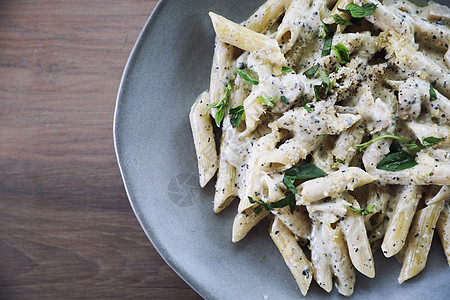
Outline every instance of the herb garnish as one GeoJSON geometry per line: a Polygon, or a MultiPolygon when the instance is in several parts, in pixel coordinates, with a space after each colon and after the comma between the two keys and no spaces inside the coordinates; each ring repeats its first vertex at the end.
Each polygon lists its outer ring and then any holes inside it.
{"type": "Polygon", "coordinates": [[[384,157],[377,165],[377,169],[388,171],[397,171],[406,169],[411,168],[418,164],[412,155],[405,151],[401,151],[399,152],[391,153],[384,157]]]}
{"type": "Polygon", "coordinates": [[[244,112],[244,107],[241,105],[237,106],[232,106],[229,110],[229,114],[231,115],[230,122],[233,128],[239,127],[240,121],[242,116],[244,112]]]}
{"type": "Polygon", "coordinates": [[[436,83],[437,82],[434,82],[430,84],[429,92],[430,96],[430,102],[437,100],[437,95],[435,90],[434,87],[436,83]]]}
{"type": "Polygon", "coordinates": [[[284,175],[283,180],[284,185],[294,194],[298,193],[294,185],[295,180],[307,180],[325,176],[326,174],[325,172],[312,163],[311,162],[302,165],[298,167],[294,167],[287,170],[284,175]]]}
{"type": "Polygon", "coordinates": [[[367,215],[373,212],[374,206],[373,204],[365,209],[359,209],[352,206],[346,206],[347,208],[348,209],[358,214],[363,215],[367,215]]]}
{"type": "Polygon", "coordinates": [[[341,62],[344,65],[350,62],[349,56],[348,52],[349,52],[347,48],[341,43],[338,43],[334,46],[332,46],[332,49],[341,62]]]}
{"type": "Polygon", "coordinates": [[[215,116],[215,121],[217,126],[220,127],[220,125],[223,119],[225,110],[226,107],[229,94],[232,88],[230,82],[229,82],[226,87],[224,96],[222,97],[220,101],[212,103],[207,106],[205,110],[204,115],[212,108],[217,108],[217,110],[215,116]]]}
{"type": "Polygon", "coordinates": [[[353,25],[353,23],[343,18],[337,14],[334,14],[332,17],[336,24],[349,26],[352,25],[353,25]]]}
{"type": "Polygon", "coordinates": [[[317,71],[320,66],[318,65],[314,65],[303,73],[306,77],[311,79],[312,78],[314,77],[317,71]]]}
{"type": "Polygon", "coordinates": [[[289,102],[288,98],[283,95],[283,96],[280,97],[281,100],[284,104],[289,105],[289,102]]]}
{"type": "Polygon", "coordinates": [[[372,139],[372,140],[369,141],[364,143],[355,145],[357,147],[359,147],[359,150],[362,151],[362,149],[367,147],[376,142],[382,139],[387,138],[395,139],[408,143],[410,142],[410,140],[405,138],[394,135],[386,134],[388,135],[382,135],[372,139]]]}
{"type": "Polygon", "coordinates": [[[374,13],[377,7],[377,5],[372,3],[367,3],[361,6],[359,6],[353,3],[350,3],[345,6],[345,9],[342,9],[338,8],[339,11],[350,15],[354,18],[362,18],[369,15],[374,13]]]}
{"type": "Polygon", "coordinates": [[[275,208],[281,208],[286,206],[290,206],[289,207],[292,214],[295,210],[296,206],[295,194],[289,194],[289,195],[276,202],[266,203],[262,201],[258,200],[254,200],[252,197],[248,196],[249,202],[252,204],[257,203],[261,205],[265,210],[269,210],[269,211],[275,208]]]}
{"type": "Polygon", "coordinates": [[[293,71],[293,69],[289,67],[283,66],[282,69],[282,73],[285,74],[289,73],[293,71]]]}
{"type": "Polygon", "coordinates": [[[345,164],[345,161],[338,158],[339,157],[334,157],[334,161],[338,163],[345,164]]]}
{"type": "Polygon", "coordinates": [[[276,97],[268,97],[267,99],[262,96],[258,96],[257,99],[259,100],[261,104],[266,106],[273,107],[274,105],[274,103],[272,101],[276,100],[276,97]]]}
{"type": "Polygon", "coordinates": [[[321,56],[323,57],[328,55],[331,53],[331,49],[332,41],[335,30],[332,24],[327,24],[322,21],[322,24],[320,28],[320,33],[319,37],[320,39],[325,38],[325,41],[322,50],[321,56]]]}
{"type": "Polygon", "coordinates": [[[254,79],[245,71],[241,69],[237,68],[236,69],[237,74],[247,82],[252,85],[258,85],[259,83],[259,81],[254,79]]]}
{"type": "Polygon", "coordinates": [[[312,112],[314,110],[312,108],[306,105],[304,105],[305,110],[308,112],[312,112]]]}

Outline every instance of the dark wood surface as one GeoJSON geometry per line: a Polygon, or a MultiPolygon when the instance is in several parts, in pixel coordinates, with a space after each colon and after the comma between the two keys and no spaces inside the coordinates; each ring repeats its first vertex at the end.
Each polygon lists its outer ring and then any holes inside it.
{"type": "Polygon", "coordinates": [[[0,299],[103,299],[108,298],[127,299],[202,299],[168,267],[147,239],[132,211],[126,196],[115,157],[112,135],[112,125],[116,94],[125,63],[136,39],[157,1],[129,0],[27,0],[0,0],[0,299]]]}

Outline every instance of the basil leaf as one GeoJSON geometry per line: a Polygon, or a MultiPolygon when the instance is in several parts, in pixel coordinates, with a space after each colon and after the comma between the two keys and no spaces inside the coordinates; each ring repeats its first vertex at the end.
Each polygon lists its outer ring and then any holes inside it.
{"type": "Polygon", "coordinates": [[[422,148],[422,147],[419,143],[418,144],[419,140],[415,140],[411,142],[406,144],[405,146],[411,151],[417,152],[421,150],[422,148]]]}
{"type": "Polygon", "coordinates": [[[374,206],[373,204],[365,209],[359,209],[352,206],[346,206],[348,209],[358,214],[363,215],[367,215],[373,212],[374,206]]]}
{"type": "Polygon", "coordinates": [[[392,153],[386,156],[378,163],[377,168],[377,169],[389,171],[397,171],[411,168],[418,164],[414,159],[414,157],[407,152],[403,151],[392,153]]]}
{"type": "Polygon", "coordinates": [[[298,193],[294,185],[294,180],[307,180],[325,176],[326,174],[325,172],[312,163],[307,163],[297,167],[290,168],[286,171],[283,178],[283,182],[288,189],[294,194],[298,193]]]}
{"type": "Polygon", "coordinates": [[[341,12],[345,13],[349,15],[351,15],[350,11],[346,9],[337,8],[339,12],[341,12]]]}
{"type": "Polygon", "coordinates": [[[259,200],[254,200],[252,197],[248,196],[249,202],[252,204],[257,203],[261,205],[265,210],[269,210],[269,212],[272,208],[273,207],[269,204],[259,200]]]}
{"type": "Polygon", "coordinates": [[[307,78],[313,78],[317,71],[320,66],[318,65],[314,65],[303,73],[307,78]]]}
{"type": "Polygon", "coordinates": [[[434,87],[436,83],[436,82],[430,84],[429,92],[430,96],[430,102],[437,100],[437,95],[434,89],[434,87]]]}
{"type": "Polygon", "coordinates": [[[329,90],[330,82],[330,80],[328,74],[323,70],[321,70],[321,74],[320,72],[321,78],[322,80],[325,85],[324,95],[327,95],[329,90]]]}
{"type": "Polygon", "coordinates": [[[276,100],[276,97],[270,97],[267,99],[262,96],[258,96],[257,98],[260,102],[261,104],[266,106],[273,107],[274,105],[274,103],[272,101],[276,100]]]}
{"type": "Polygon", "coordinates": [[[332,17],[336,24],[349,26],[352,25],[353,25],[353,23],[343,18],[337,14],[334,14],[332,17]]]}
{"type": "Polygon", "coordinates": [[[289,73],[293,71],[293,69],[289,67],[283,66],[282,69],[282,73],[285,74],[289,73]]]}
{"type": "Polygon", "coordinates": [[[374,13],[377,7],[378,6],[372,3],[367,3],[362,6],[359,6],[353,3],[350,3],[345,6],[345,9],[349,11],[351,16],[354,18],[362,18],[369,15],[374,13]]]}
{"type": "Polygon", "coordinates": [[[338,45],[332,46],[333,53],[334,52],[341,62],[344,65],[350,62],[348,51],[348,49],[341,43],[336,44],[338,45]]]}
{"type": "Polygon", "coordinates": [[[314,87],[315,99],[318,100],[320,99],[320,87],[321,89],[322,85],[314,85],[314,87]]]}
{"type": "Polygon", "coordinates": [[[321,57],[323,57],[329,55],[331,52],[332,41],[333,37],[328,37],[325,41],[322,50],[321,57]]]}
{"type": "Polygon", "coordinates": [[[252,78],[248,73],[243,70],[236,68],[235,68],[238,75],[242,78],[248,83],[252,85],[258,85],[259,83],[259,81],[252,78]]]}
{"type": "Polygon", "coordinates": [[[281,200],[274,202],[271,203],[272,208],[281,208],[286,206],[290,206],[289,207],[292,214],[295,210],[296,206],[295,194],[290,194],[284,198],[281,199],[281,200]]]}
{"type": "Polygon", "coordinates": [[[281,100],[284,104],[289,105],[289,99],[288,101],[287,97],[283,96],[281,96],[281,100]]]}
{"type": "Polygon", "coordinates": [[[305,110],[307,110],[308,112],[312,112],[313,110],[313,109],[306,105],[304,106],[305,110]]]}
{"type": "Polygon", "coordinates": [[[263,210],[261,208],[257,207],[256,206],[253,210],[254,214],[259,215],[259,213],[263,210]]]}
{"type": "Polygon", "coordinates": [[[386,134],[388,135],[382,135],[372,139],[372,140],[369,141],[364,143],[355,145],[355,147],[359,147],[359,149],[361,152],[363,148],[365,148],[378,141],[385,138],[389,138],[399,140],[409,144],[407,144],[407,148],[410,143],[410,142],[408,139],[394,135],[386,134]]]}
{"type": "Polygon", "coordinates": [[[220,101],[212,103],[207,106],[205,110],[204,115],[212,108],[217,108],[216,114],[215,115],[215,122],[218,128],[220,125],[223,119],[225,110],[226,107],[229,94],[232,88],[230,82],[229,82],[226,87],[224,96],[222,97],[220,101]]]}
{"type": "Polygon", "coordinates": [[[278,201],[270,203],[266,203],[262,201],[258,200],[254,200],[252,197],[248,196],[249,202],[252,204],[257,203],[261,205],[265,210],[269,210],[269,211],[275,208],[281,208],[287,206],[289,206],[292,214],[295,210],[296,206],[295,195],[291,194],[278,201]]]}
{"type": "Polygon", "coordinates": [[[436,144],[437,144],[443,140],[443,138],[438,138],[430,136],[431,137],[428,137],[422,138],[422,143],[425,148],[430,147],[436,144]]]}
{"type": "Polygon", "coordinates": [[[230,122],[233,128],[239,127],[240,121],[242,116],[244,112],[244,107],[241,105],[237,106],[232,106],[229,110],[229,114],[231,115],[230,122]]]}

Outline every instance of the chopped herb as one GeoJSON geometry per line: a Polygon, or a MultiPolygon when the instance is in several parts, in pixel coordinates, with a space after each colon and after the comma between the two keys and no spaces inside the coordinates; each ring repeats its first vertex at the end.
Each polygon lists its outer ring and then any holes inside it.
{"type": "Polygon", "coordinates": [[[332,41],[332,37],[330,37],[326,39],[323,46],[321,56],[322,57],[329,55],[331,52],[332,41]]]}
{"type": "Polygon", "coordinates": [[[244,112],[244,107],[241,105],[237,106],[232,106],[229,110],[229,114],[231,115],[230,122],[233,128],[239,127],[240,121],[242,116],[244,112]]]}
{"type": "Polygon", "coordinates": [[[386,156],[378,163],[377,168],[377,169],[389,171],[397,171],[411,168],[418,164],[415,160],[413,156],[407,152],[403,151],[392,153],[391,153],[386,156]]]}
{"type": "Polygon", "coordinates": [[[334,157],[334,161],[342,164],[345,164],[345,161],[340,159],[336,157],[334,157]]]}
{"type": "Polygon", "coordinates": [[[421,145],[418,139],[415,140],[410,142],[411,143],[406,144],[406,147],[411,151],[417,152],[425,148],[427,148],[439,143],[440,142],[444,139],[442,138],[438,138],[430,136],[431,137],[427,137],[423,138],[422,139],[421,145]]]}
{"type": "Polygon", "coordinates": [[[315,99],[318,100],[320,99],[320,87],[321,89],[322,85],[314,85],[314,87],[315,99]]]}
{"type": "Polygon", "coordinates": [[[393,135],[387,134],[389,135],[382,135],[375,138],[365,143],[355,145],[355,146],[360,148],[359,149],[361,152],[363,148],[365,148],[378,141],[385,138],[389,138],[399,140],[408,143],[410,142],[409,139],[393,135]]]}
{"type": "Polygon", "coordinates": [[[332,16],[336,24],[349,26],[352,25],[353,25],[353,23],[343,18],[337,14],[335,14],[332,16]]]}
{"type": "Polygon", "coordinates": [[[425,148],[430,147],[437,144],[443,140],[443,138],[438,138],[430,136],[431,137],[428,137],[422,138],[422,143],[425,148]]]}
{"type": "Polygon", "coordinates": [[[226,87],[224,95],[220,101],[209,104],[206,108],[204,114],[205,114],[212,108],[217,108],[217,110],[215,116],[215,121],[217,126],[220,127],[220,125],[223,119],[225,110],[226,107],[229,94],[232,88],[230,82],[229,82],[226,87]]]}
{"type": "Polygon", "coordinates": [[[434,87],[436,83],[436,82],[430,84],[429,92],[430,96],[430,102],[437,100],[437,95],[435,90],[434,87]]]}
{"type": "Polygon", "coordinates": [[[429,175],[430,176],[434,175],[434,173],[432,172],[430,172],[429,175]]]}
{"type": "Polygon", "coordinates": [[[306,105],[304,107],[307,112],[311,112],[314,110],[312,108],[306,105]]]}
{"type": "Polygon", "coordinates": [[[327,95],[329,90],[330,82],[330,80],[328,74],[323,70],[321,70],[320,75],[322,80],[325,85],[324,95],[327,95]]]}
{"type": "Polygon", "coordinates": [[[339,11],[344,12],[351,15],[351,17],[356,18],[362,18],[369,15],[374,13],[377,7],[377,5],[372,3],[367,3],[361,6],[359,6],[353,3],[350,3],[345,6],[345,11],[340,9],[338,9],[339,11]]]}
{"type": "Polygon", "coordinates": [[[285,74],[289,73],[293,71],[293,69],[289,67],[283,66],[282,69],[282,73],[285,74]]]}
{"type": "Polygon", "coordinates": [[[325,172],[312,163],[307,163],[297,167],[290,168],[286,171],[283,178],[283,182],[288,189],[294,194],[298,193],[294,185],[295,180],[307,180],[325,176],[326,174],[325,172]]]}
{"type": "Polygon", "coordinates": [[[281,100],[284,104],[289,105],[289,99],[288,101],[287,97],[283,96],[281,96],[281,100]]]}
{"type": "Polygon", "coordinates": [[[254,72],[248,69],[247,68],[247,72],[243,70],[236,68],[236,70],[237,74],[247,82],[252,85],[258,85],[259,83],[259,81],[251,77],[249,73],[253,73],[254,72]]]}
{"type": "Polygon", "coordinates": [[[317,71],[320,66],[318,65],[314,65],[303,73],[307,78],[313,78],[315,75],[317,71]]]}
{"type": "Polygon", "coordinates": [[[338,43],[337,45],[333,46],[332,47],[333,52],[334,52],[341,62],[344,65],[350,62],[348,50],[342,43],[338,43]]]}
{"type": "Polygon", "coordinates": [[[322,24],[320,28],[320,33],[319,38],[321,39],[325,38],[325,41],[322,49],[322,53],[321,56],[323,57],[329,55],[331,52],[332,41],[335,30],[332,24],[327,24],[322,21],[322,24]]]}
{"type": "Polygon", "coordinates": [[[410,151],[418,152],[419,151],[422,149],[421,145],[418,144],[419,140],[414,140],[410,142],[405,145],[410,151]]]}
{"type": "Polygon", "coordinates": [[[261,104],[266,106],[273,107],[274,105],[274,103],[272,101],[276,100],[276,97],[268,97],[267,99],[262,96],[258,96],[257,99],[259,100],[261,104]]]}
{"type": "Polygon", "coordinates": [[[336,78],[335,76],[332,82],[331,81],[331,86],[334,87],[336,86],[336,78]]]}
{"type": "Polygon", "coordinates": [[[259,207],[255,207],[253,211],[256,215],[260,215],[258,214],[263,210],[259,207]]]}
{"type": "Polygon", "coordinates": [[[249,202],[252,204],[257,203],[261,205],[265,210],[269,210],[269,211],[275,208],[281,208],[286,206],[290,206],[289,207],[292,214],[295,210],[296,206],[295,194],[289,194],[289,195],[282,199],[278,201],[270,203],[266,203],[262,201],[258,200],[254,200],[252,197],[248,196],[249,202]]]}
{"type": "Polygon", "coordinates": [[[359,209],[352,206],[346,206],[348,209],[358,214],[363,215],[367,215],[373,212],[374,206],[373,204],[365,209],[359,209]]]}

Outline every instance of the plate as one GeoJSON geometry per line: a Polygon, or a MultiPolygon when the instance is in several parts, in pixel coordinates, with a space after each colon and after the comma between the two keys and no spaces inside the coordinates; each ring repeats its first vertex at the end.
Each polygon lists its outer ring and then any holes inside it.
{"type": "MultiPolygon", "coordinates": [[[[117,156],[125,187],[132,207],[143,229],[157,250],[169,265],[195,290],[205,299],[298,299],[302,297],[295,281],[268,233],[268,222],[264,221],[251,231],[244,240],[234,245],[231,241],[232,222],[237,208],[236,202],[216,216],[213,211],[214,183],[210,182],[204,189],[199,189],[196,158],[188,116],[190,108],[199,93],[208,88],[214,41],[214,32],[207,13],[212,11],[225,16],[236,22],[246,19],[264,1],[216,0],[180,0],[175,1],[162,1],[158,4],[141,33],[125,68],[118,95],[114,123],[114,137],[117,156]]],[[[375,255],[376,279],[370,279],[358,274],[355,289],[354,298],[377,296],[381,298],[416,299],[432,296],[444,298],[450,294],[450,271],[439,241],[435,237],[426,269],[417,276],[401,285],[396,282],[401,266],[395,259],[386,260],[378,251],[375,255]]],[[[342,298],[335,288],[329,295],[313,282],[306,299],[333,299],[342,298]]]]}

